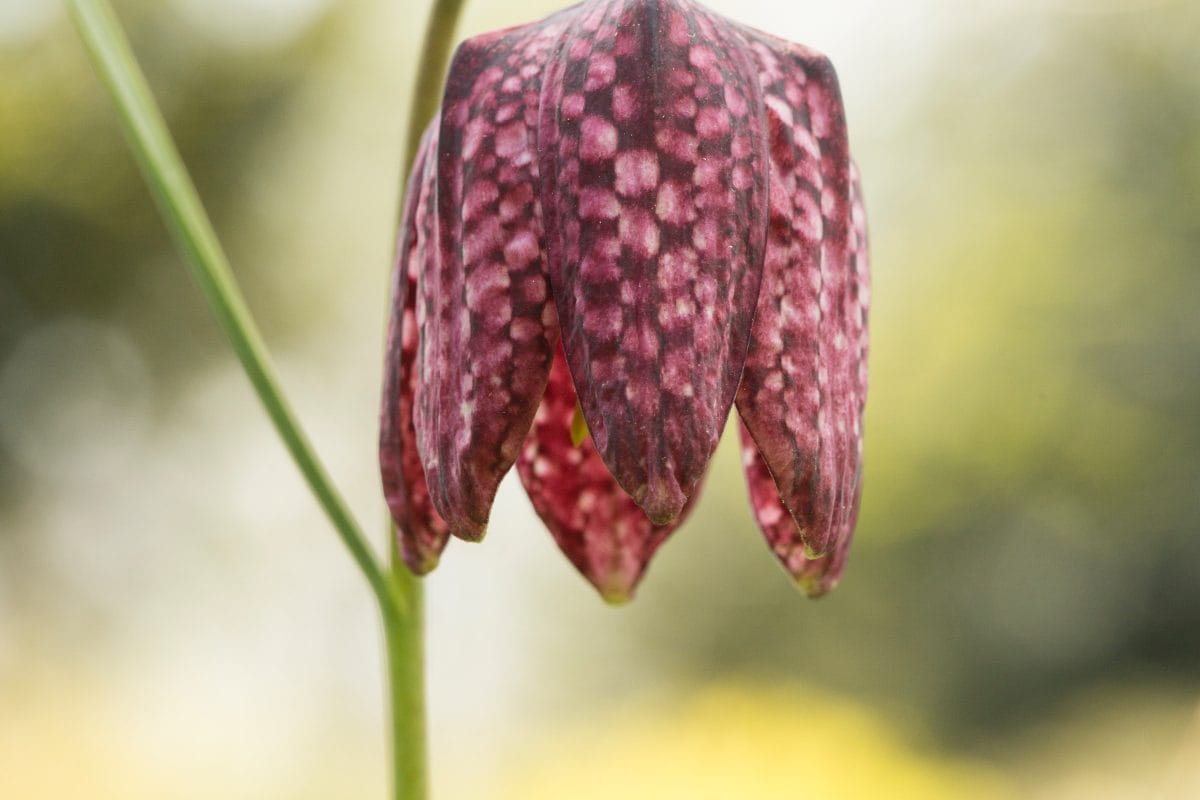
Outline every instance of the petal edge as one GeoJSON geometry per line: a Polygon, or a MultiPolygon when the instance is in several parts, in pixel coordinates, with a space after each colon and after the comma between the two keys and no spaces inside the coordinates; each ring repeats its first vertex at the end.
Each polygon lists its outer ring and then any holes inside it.
{"type": "Polygon", "coordinates": [[[742,418],[809,550],[818,554],[832,550],[851,507],[860,458],[861,408],[858,386],[864,358],[865,318],[859,313],[855,255],[851,251],[854,206],[845,119],[835,74],[829,60],[809,49],[744,28],[761,70],[770,130],[772,174],[770,222],[763,283],[737,405],[742,418]]]}
{"type": "Polygon", "coordinates": [[[405,562],[415,574],[426,574],[436,566],[449,535],[448,526],[431,504],[424,471],[417,448],[413,416],[413,405],[417,375],[415,370],[418,336],[415,306],[417,274],[425,259],[425,249],[429,246],[422,218],[429,215],[428,198],[432,188],[432,154],[436,147],[436,130],[432,124],[423,135],[407,190],[392,281],[392,303],[386,341],[386,357],[380,425],[379,456],[385,498],[394,521],[400,549],[405,562]]]}

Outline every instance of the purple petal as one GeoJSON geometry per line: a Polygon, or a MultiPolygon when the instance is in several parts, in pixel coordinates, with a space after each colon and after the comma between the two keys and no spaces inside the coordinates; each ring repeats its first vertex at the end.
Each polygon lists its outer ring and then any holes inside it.
{"type": "Polygon", "coordinates": [[[691,504],[674,524],[656,526],[615,481],[588,436],[577,446],[572,443],[571,426],[578,398],[562,351],[559,347],[541,407],[517,463],[517,469],[536,510],[567,557],[608,602],[619,603],[630,599],[653,553],[682,522],[691,504]]]}
{"type": "Polygon", "coordinates": [[[822,596],[836,587],[845,568],[858,512],[860,491],[856,489],[832,549],[823,556],[811,556],[807,549],[804,535],[782,501],[773,479],[758,448],[742,423],[739,427],[743,461],[752,507],[757,521],[768,543],[780,561],[805,593],[814,598],[822,596]]]}
{"type": "Polygon", "coordinates": [[[620,0],[580,5],[545,71],[539,137],[549,270],[567,358],[584,413],[599,452],[616,480],[657,524],[675,520],[701,480],[725,422],[741,375],[760,281],[767,209],[766,132],[756,69],[742,37],[729,22],[685,0],[620,0]]]}
{"type": "Polygon", "coordinates": [[[862,488],[864,417],[867,389],[869,289],[869,248],[866,216],[861,191],[860,177],[856,165],[851,160],[848,246],[847,263],[849,270],[842,298],[842,306],[849,352],[847,358],[850,374],[845,377],[847,389],[844,396],[846,418],[850,435],[847,445],[850,474],[842,482],[842,499],[838,502],[834,523],[835,549],[851,539],[857,519],[862,488]]]}
{"type": "Polygon", "coordinates": [[[498,483],[514,462],[540,400],[549,371],[557,331],[545,268],[534,140],[542,65],[562,26],[553,18],[540,23],[481,36],[463,43],[453,59],[444,96],[436,171],[436,207],[437,263],[430,262],[421,274],[418,322],[421,332],[415,417],[419,448],[434,504],[458,537],[481,539],[498,483]]]}
{"type": "Polygon", "coordinates": [[[865,395],[866,279],[865,237],[859,249],[854,235],[850,161],[844,114],[834,70],[826,58],[806,48],[743,28],[760,70],[769,127],[771,168],[770,217],[763,281],[738,400],[739,411],[809,552],[823,553],[833,548],[852,511],[860,469],[861,415],[865,395]]]}
{"type": "Polygon", "coordinates": [[[424,472],[417,449],[413,417],[413,401],[417,374],[414,368],[418,339],[415,305],[417,276],[430,244],[425,233],[429,228],[418,219],[418,209],[428,218],[428,199],[433,189],[432,154],[436,147],[435,127],[431,126],[423,137],[407,191],[396,264],[393,273],[391,316],[388,325],[379,453],[385,497],[396,525],[403,559],[416,574],[425,574],[435,567],[449,536],[448,526],[431,504],[424,472]]]}

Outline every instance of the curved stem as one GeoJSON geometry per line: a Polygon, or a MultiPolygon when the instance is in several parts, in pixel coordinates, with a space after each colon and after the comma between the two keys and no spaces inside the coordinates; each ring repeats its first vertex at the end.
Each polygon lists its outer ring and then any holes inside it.
{"type": "Polygon", "coordinates": [[[110,3],[106,0],[66,0],[74,23],[101,78],[117,108],[127,139],[167,224],[195,279],[273,424],[315,496],[384,608],[397,607],[403,602],[312,447],[280,389],[261,336],[239,290],[225,254],[110,3]]]}
{"type": "MultiPolygon", "coordinates": [[[[116,107],[130,145],[168,227],[205,298],[287,449],[375,594],[384,624],[391,706],[394,789],[395,800],[427,800],[428,778],[424,675],[423,594],[420,579],[410,574],[396,554],[394,530],[391,536],[391,569],[385,571],[317,456],[280,389],[261,336],[238,287],[227,258],[135,58],[109,0],[65,0],[71,16],[95,66],[116,107]]],[[[421,131],[439,104],[438,90],[447,65],[454,32],[465,0],[436,0],[426,33],[410,115],[410,125],[403,172],[407,178],[421,131]]]]}

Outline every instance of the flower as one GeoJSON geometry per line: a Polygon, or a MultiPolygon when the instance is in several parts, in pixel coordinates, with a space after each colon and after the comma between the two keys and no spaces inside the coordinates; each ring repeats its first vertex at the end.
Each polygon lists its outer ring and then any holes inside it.
{"type": "Polygon", "coordinates": [[[380,447],[384,488],[407,564],[418,574],[433,569],[450,533],[470,541],[482,538],[497,485],[514,462],[536,510],[568,558],[611,602],[628,599],[655,550],[688,514],[735,401],[754,514],[774,552],[803,588],[815,596],[833,588],[843,569],[860,498],[861,428],[866,382],[867,261],[865,223],[834,69],[823,55],[729,21],[688,0],[590,0],[535,23],[466,40],[453,59],[439,116],[425,133],[407,192],[393,286],[380,447]]]}

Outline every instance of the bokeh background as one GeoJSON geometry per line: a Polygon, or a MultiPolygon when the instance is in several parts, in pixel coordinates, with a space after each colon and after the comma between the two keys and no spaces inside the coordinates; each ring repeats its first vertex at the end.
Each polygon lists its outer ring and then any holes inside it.
{"type": "MultiPolygon", "coordinates": [[[[1012,798],[1101,800],[1200,797],[1200,4],[1187,0],[909,0],[711,0],[716,10],[830,53],[839,69],[873,229],[874,298],[865,503],[851,567],[840,589],[822,602],[804,601],[778,569],[751,522],[734,447],[723,444],[696,517],[665,546],[631,607],[608,609],[558,555],[514,481],[503,487],[485,545],[453,544],[429,582],[432,740],[439,798],[1012,798]]],[[[114,115],[58,5],[47,0],[0,0],[0,798],[326,798],[385,796],[380,643],[369,595],[279,446],[175,255],[121,139],[114,115]]],[[[287,389],[359,515],[383,531],[374,448],[382,330],[405,110],[427,4],[392,0],[121,0],[117,4],[279,363],[287,389]]],[[[559,3],[470,2],[461,34],[531,20],[559,3]]]]}

